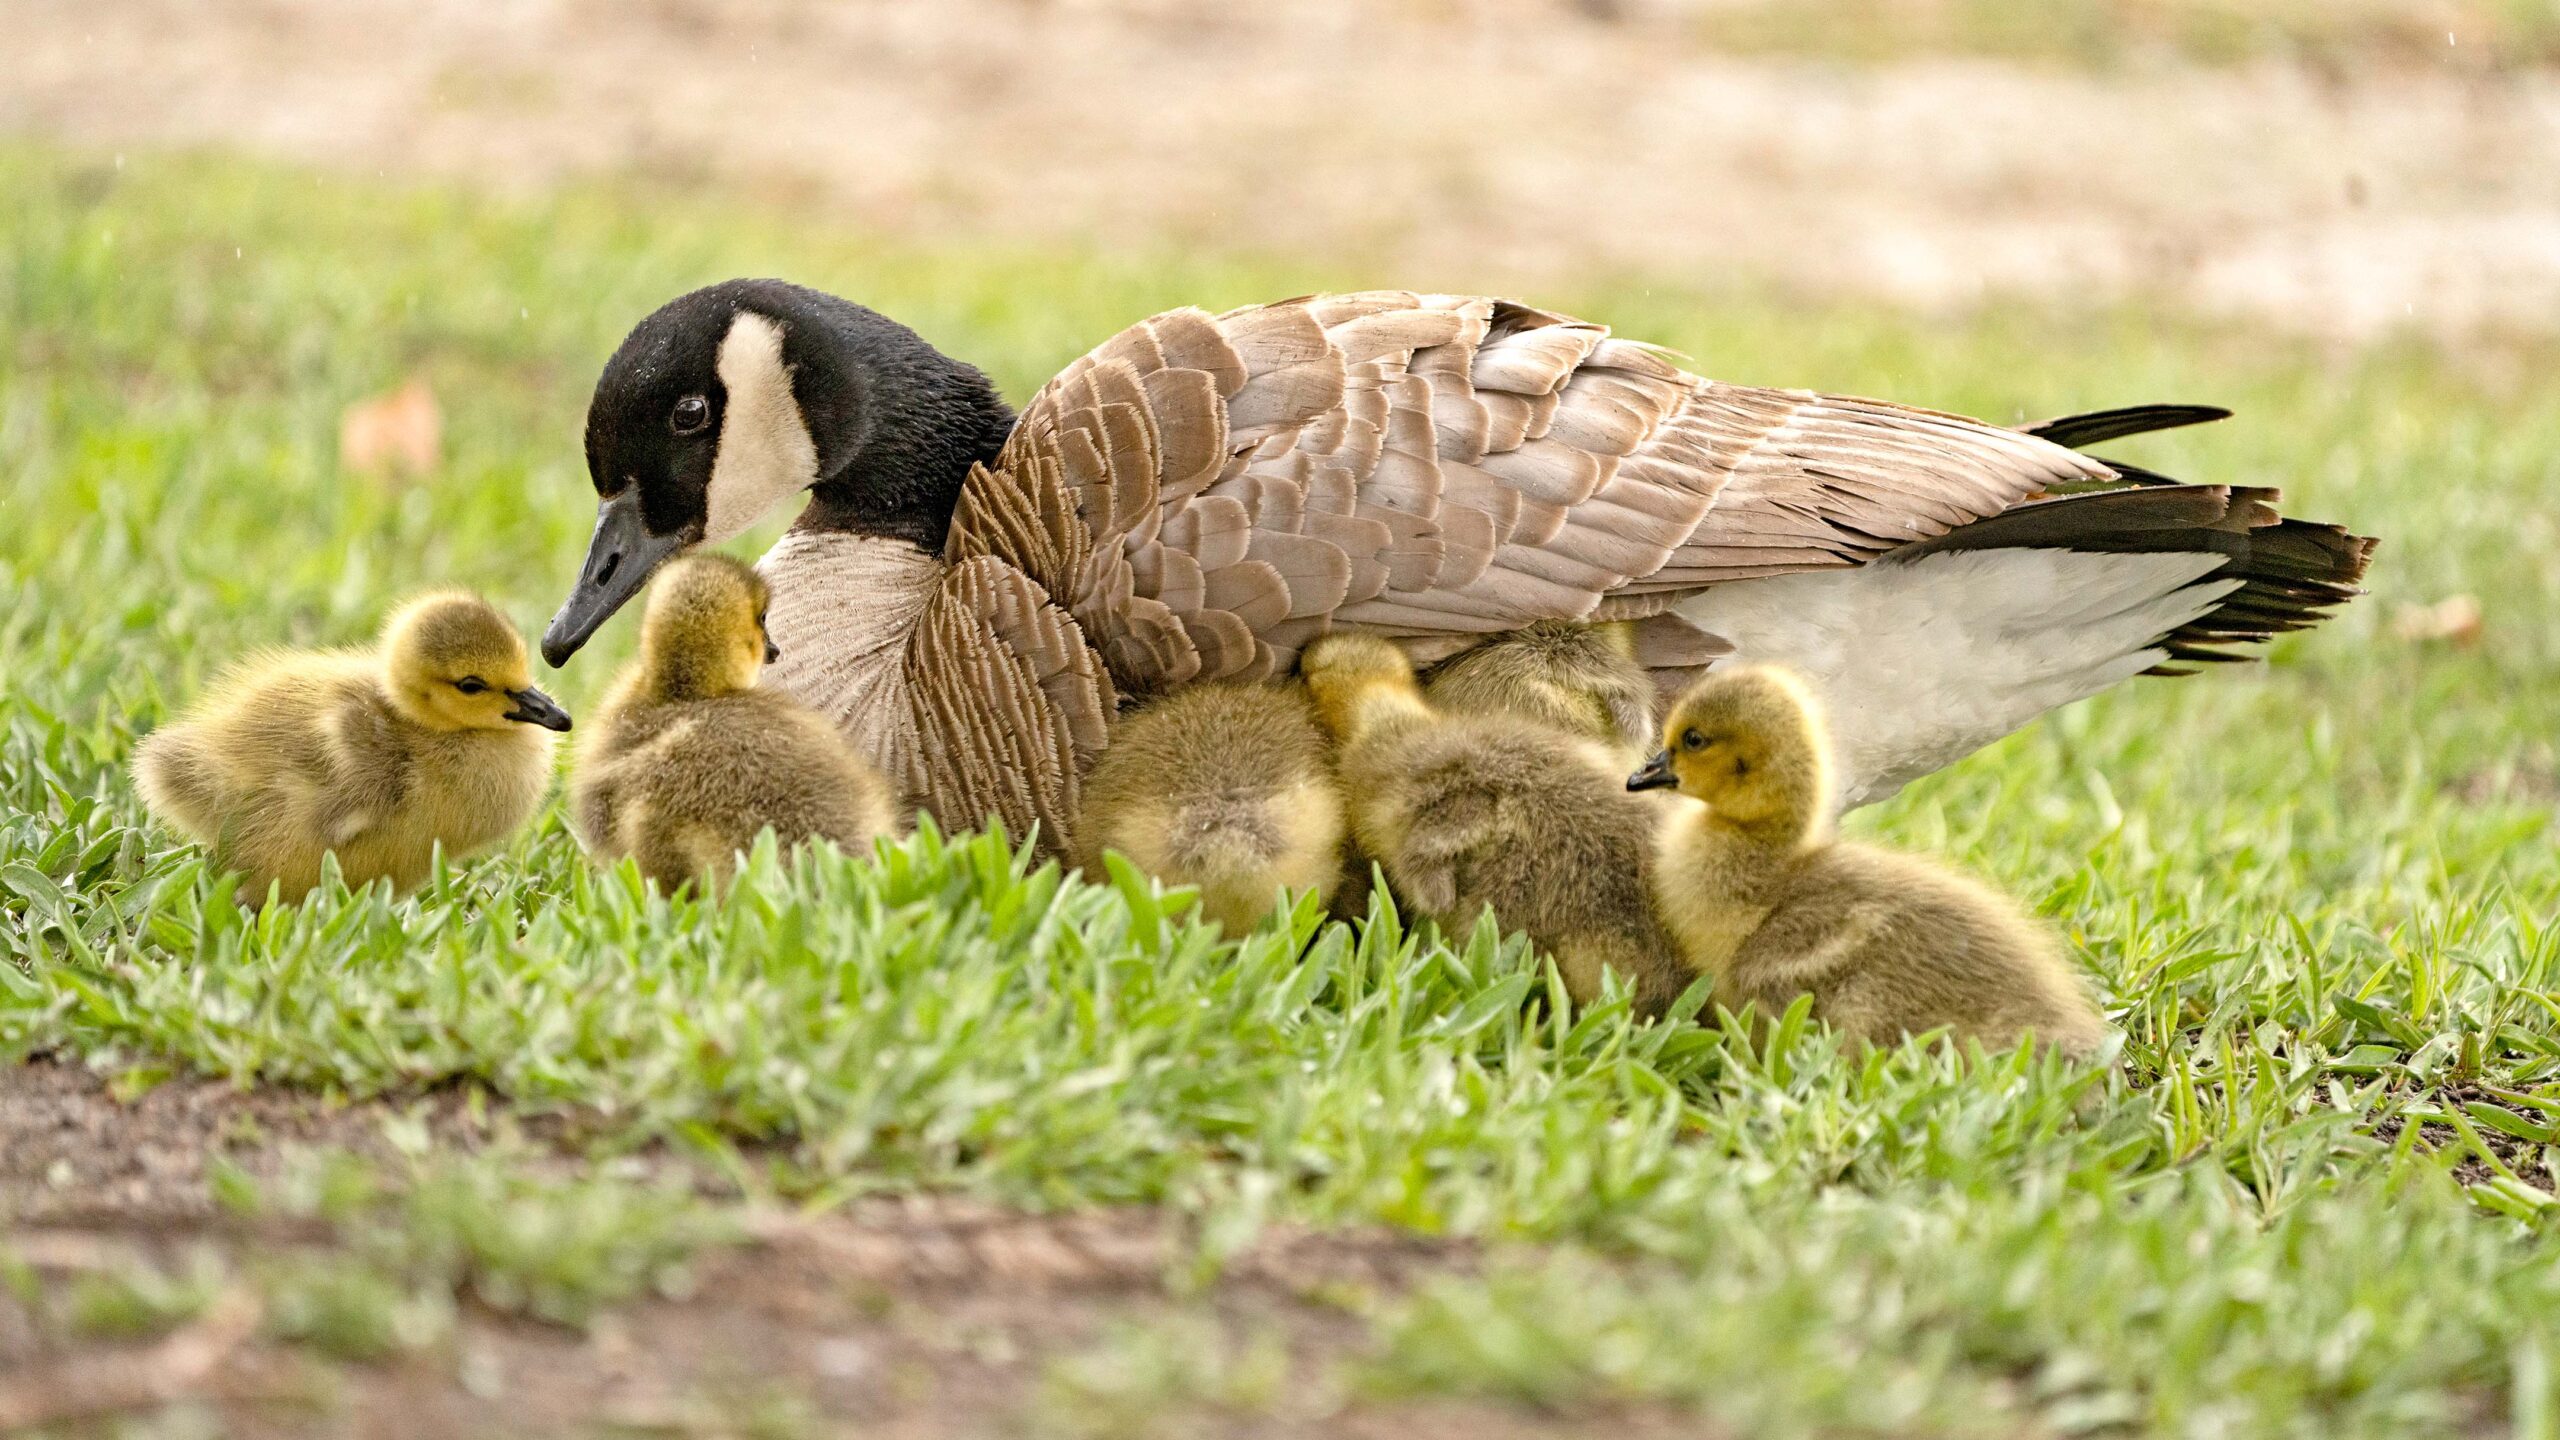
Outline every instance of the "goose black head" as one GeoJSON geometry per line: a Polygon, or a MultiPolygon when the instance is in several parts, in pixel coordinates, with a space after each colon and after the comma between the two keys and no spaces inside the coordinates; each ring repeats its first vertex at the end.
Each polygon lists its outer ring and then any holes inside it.
{"type": "Polygon", "coordinates": [[[899,538],[938,554],[962,481],[973,463],[994,459],[1013,418],[979,371],[944,356],[898,322],[838,298],[778,280],[734,280],[681,295],[646,318],[627,336],[600,374],[586,420],[585,455],[601,508],[580,578],[543,637],[544,659],[560,666],[670,558],[692,547],[734,537],[804,490],[815,496],[805,524],[899,538]]]}

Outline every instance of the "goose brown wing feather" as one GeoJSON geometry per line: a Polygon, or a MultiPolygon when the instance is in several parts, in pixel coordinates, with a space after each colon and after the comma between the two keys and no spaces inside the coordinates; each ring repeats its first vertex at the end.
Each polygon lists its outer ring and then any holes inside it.
{"type": "Polygon", "coordinates": [[[1541,618],[1588,615],[1613,594],[1675,593],[1742,576],[1847,565],[2003,510],[2051,485],[2111,478],[2105,467],[2035,437],[1932,411],[1818,393],[1719,384],[1687,373],[1660,349],[1612,337],[1604,327],[1494,299],[1383,291],[1306,298],[1212,315],[1181,310],[1143,322],[1067,368],[1027,406],[997,468],[1031,473],[1013,507],[1049,526],[1076,515],[1067,543],[1043,542],[962,512],[978,553],[1014,556],[1094,635],[1119,686],[1138,693],[1289,664],[1298,640],[1336,622],[1419,635],[1496,631],[1541,618]]]}
{"type": "Polygon", "coordinates": [[[1104,745],[1115,704],[1110,679],[1079,626],[1024,572],[993,556],[977,556],[948,568],[921,618],[905,663],[921,730],[935,739],[920,749],[924,788],[936,815],[955,828],[974,827],[990,815],[1004,818],[1018,839],[1036,823],[1046,850],[1070,852],[1082,774],[1104,745]]]}

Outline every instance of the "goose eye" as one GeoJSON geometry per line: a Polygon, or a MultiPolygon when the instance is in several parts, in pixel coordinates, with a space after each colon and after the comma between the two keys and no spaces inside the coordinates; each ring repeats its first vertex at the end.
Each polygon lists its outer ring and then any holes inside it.
{"type": "Polygon", "coordinates": [[[1701,748],[1705,743],[1705,739],[1701,732],[1693,727],[1684,731],[1682,738],[1683,747],[1693,750],[1701,748]]]}
{"type": "Polygon", "coordinates": [[[486,692],[489,687],[485,681],[476,676],[468,676],[454,682],[455,688],[465,695],[476,695],[486,692]]]}
{"type": "Polygon", "coordinates": [[[687,435],[699,432],[708,424],[710,408],[704,395],[685,395],[675,403],[670,416],[671,429],[678,435],[687,435]]]}

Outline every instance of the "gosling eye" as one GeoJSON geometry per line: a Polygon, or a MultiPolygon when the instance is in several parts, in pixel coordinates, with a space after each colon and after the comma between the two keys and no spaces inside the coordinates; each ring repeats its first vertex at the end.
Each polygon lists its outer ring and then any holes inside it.
{"type": "Polygon", "coordinates": [[[1685,730],[1681,738],[1683,747],[1694,751],[1701,748],[1706,744],[1704,735],[1696,728],[1690,728],[1685,730]]]}
{"type": "Polygon", "coordinates": [[[484,680],[476,676],[466,676],[454,682],[455,688],[465,695],[476,695],[484,693],[490,688],[484,680]]]}
{"type": "Polygon", "coordinates": [[[689,394],[676,401],[670,414],[670,428],[677,435],[690,435],[702,431],[709,422],[709,406],[706,398],[699,394],[689,394]]]}

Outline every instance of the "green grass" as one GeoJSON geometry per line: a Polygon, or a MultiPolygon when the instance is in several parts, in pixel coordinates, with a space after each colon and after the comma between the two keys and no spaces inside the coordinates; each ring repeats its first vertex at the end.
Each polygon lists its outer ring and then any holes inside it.
{"type": "MultiPolygon", "coordinates": [[[[1607,282],[1545,299],[1688,350],[1710,374],[1877,393],[2006,419],[2153,397],[2233,403],[2242,421],[2125,447],[2168,471],[2288,487],[2293,507],[2387,536],[2371,597],[2260,667],[2134,686],[2050,720],[1855,822],[1860,832],[1951,856],[2027,896],[2065,931],[2126,1031],[2115,1069],[1915,1050],[1860,1057],[1799,1022],[1761,1046],[1715,1027],[1631,1025],[1622,1006],[1523,1006],[1551,983],[1515,943],[1319,925],[1311,915],[1224,943],[1144,886],[1067,883],[993,838],[921,836],[878,857],[758,858],[727,904],[670,902],[584,864],[556,816],[404,900],[332,888],[305,906],[243,917],[197,856],[145,825],[120,768],[137,736],[244,647],[360,639],[397,595],[434,582],[476,584],[535,626],[570,579],[592,514],[576,441],[586,385],[625,326],[677,289],[733,273],[784,273],[898,313],[1020,394],[1084,346],[1149,310],[1404,278],[1284,260],[900,248],[703,201],[596,191],[520,205],[201,160],[104,160],[0,151],[0,586],[0,984],[0,1053],[50,1047],[155,1074],[181,1069],[360,1096],[466,1082],[526,1111],[574,1110],[601,1151],[673,1139],[788,1197],[936,1186],[1037,1207],[1153,1202],[1198,1217],[1205,1264],[1267,1222],[1378,1223],[1496,1242],[1491,1271],[1365,1307],[1375,1352],[1330,1382],[1355,1390],[1487,1393],[1549,1404],[1648,1397],[1778,1433],[2139,1429],[2198,1434],[2552,1433],[2560,1242],[2548,1196],[2560,1134],[2560,864],[2552,717],[2560,712],[2560,548],[2550,496],[2560,425],[2551,346],[2525,341],[2333,351],[2134,316],[1998,312],[1960,323],[1607,282]],[[429,484],[386,487],[336,469],[339,408],[418,372],[446,403],[449,463],[429,484]],[[2487,631],[2468,651],[2394,639],[2393,607],[2459,590],[2483,597],[2487,631]]],[[[1269,1356],[1157,1364],[1177,1338],[1138,1334],[1062,1384],[1264,1394],[1269,1356]]],[[[628,650],[620,624],[557,687],[575,710],[628,650]]]]}

